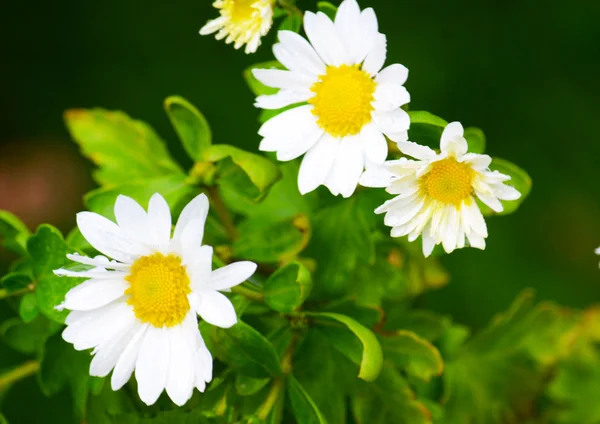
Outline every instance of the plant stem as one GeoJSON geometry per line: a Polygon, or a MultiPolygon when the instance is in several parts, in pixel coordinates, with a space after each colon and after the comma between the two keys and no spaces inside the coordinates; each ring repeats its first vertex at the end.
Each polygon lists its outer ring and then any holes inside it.
{"type": "Polygon", "coordinates": [[[239,294],[244,296],[251,300],[255,301],[256,302],[264,302],[264,294],[257,291],[249,288],[242,285],[241,285],[236,286],[231,288],[232,293],[239,294]]]}
{"type": "Polygon", "coordinates": [[[40,367],[40,363],[37,361],[28,361],[17,367],[0,376],[0,393],[7,387],[20,380],[35,374],[39,371],[40,367]]]}
{"type": "Polygon", "coordinates": [[[232,219],[231,215],[224,204],[216,187],[207,187],[208,194],[211,199],[211,202],[214,209],[225,228],[231,240],[234,240],[238,238],[238,232],[232,219]]]}
{"type": "Polygon", "coordinates": [[[3,299],[10,297],[23,295],[33,291],[33,289],[29,286],[22,289],[15,291],[10,292],[6,289],[0,289],[0,300],[3,299]]]}
{"type": "Polygon", "coordinates": [[[277,0],[278,5],[289,13],[292,14],[296,14],[302,17],[303,15],[302,11],[294,4],[288,0],[277,0]]]}
{"type": "Polygon", "coordinates": [[[260,408],[257,413],[258,418],[262,420],[266,420],[278,399],[281,391],[282,381],[279,377],[273,381],[271,389],[268,394],[267,398],[260,408]]]}

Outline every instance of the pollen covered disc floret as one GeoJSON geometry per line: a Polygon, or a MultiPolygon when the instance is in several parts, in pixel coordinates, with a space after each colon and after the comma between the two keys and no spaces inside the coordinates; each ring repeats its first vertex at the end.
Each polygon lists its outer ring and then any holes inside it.
{"type": "Polygon", "coordinates": [[[227,44],[234,43],[234,48],[238,49],[245,45],[245,54],[254,53],[261,44],[261,38],[266,35],[272,26],[273,18],[273,0],[218,0],[213,3],[214,7],[220,10],[220,17],[207,22],[205,26],[201,28],[200,35],[208,35],[216,32],[216,38],[219,40],[224,39],[227,44]]]}
{"type": "Polygon", "coordinates": [[[372,8],[361,10],[355,0],[343,0],[333,21],[321,12],[317,13],[305,12],[304,27],[308,40],[291,31],[278,31],[279,42],[273,46],[274,55],[286,69],[254,69],[253,75],[265,85],[279,90],[276,94],[259,96],[255,106],[265,109],[276,109],[297,105],[267,121],[258,132],[263,137],[260,150],[276,152],[278,160],[289,161],[304,155],[298,178],[299,191],[304,194],[324,184],[335,195],[351,196],[366,165],[384,163],[388,153],[386,136],[395,141],[406,141],[410,122],[408,114],[400,108],[411,100],[404,86],[409,72],[403,65],[394,64],[382,69],[386,56],[386,37],[378,31],[378,20],[372,8]]]}
{"type": "Polygon", "coordinates": [[[199,332],[197,315],[210,324],[225,328],[232,327],[237,321],[236,313],[229,299],[221,293],[249,278],[256,269],[256,264],[249,262],[237,262],[212,271],[213,248],[201,245],[209,206],[206,195],[199,195],[184,208],[171,236],[171,217],[168,204],[158,193],[150,199],[147,212],[131,198],[122,195],[117,198],[114,210],[116,223],[94,213],[84,212],[77,215],[77,224],[82,234],[93,247],[105,256],[87,257],[77,254],[67,255],[72,261],[89,267],[87,271],[55,270],[56,275],[88,279],[68,292],[63,303],[56,308],[71,310],[67,318],[63,338],[78,350],[92,349],[91,376],[105,377],[112,371],[111,383],[114,391],[120,389],[135,371],[140,399],[149,405],[153,404],[164,390],[176,405],[184,405],[192,395],[194,387],[203,392],[212,377],[212,357],[199,332]]]}
{"type": "Polygon", "coordinates": [[[477,203],[476,198],[498,213],[504,210],[500,200],[516,200],[521,194],[513,187],[504,183],[511,177],[489,169],[491,158],[486,155],[469,153],[462,125],[456,121],[446,127],[442,135],[440,154],[429,148],[409,141],[398,142],[398,146],[403,153],[417,160],[403,159],[387,162],[382,166],[369,168],[361,177],[361,184],[372,187],[385,187],[388,192],[397,196],[377,208],[375,213],[385,213],[385,224],[392,227],[391,235],[395,237],[407,236],[410,242],[422,235],[424,256],[429,256],[435,245],[441,244],[447,253],[467,245],[481,249],[485,249],[485,239],[488,235],[485,221],[477,203]]]}

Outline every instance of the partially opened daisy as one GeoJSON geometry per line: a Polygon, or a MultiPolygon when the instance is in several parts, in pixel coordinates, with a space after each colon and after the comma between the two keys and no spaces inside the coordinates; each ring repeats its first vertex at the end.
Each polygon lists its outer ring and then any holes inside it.
{"type": "Polygon", "coordinates": [[[261,42],[261,38],[267,34],[273,23],[273,0],[216,0],[213,4],[214,7],[220,10],[220,17],[209,21],[200,30],[200,35],[207,35],[217,32],[216,37],[219,41],[224,38],[227,44],[234,43],[234,48],[239,49],[245,44],[245,53],[255,53],[261,42]]]}
{"type": "Polygon", "coordinates": [[[279,31],[279,44],[273,46],[275,57],[288,69],[254,69],[254,76],[265,85],[280,89],[275,95],[258,96],[255,106],[266,109],[276,109],[303,103],[278,115],[266,122],[258,132],[263,137],[260,150],[276,152],[278,160],[289,161],[305,154],[300,169],[298,183],[300,192],[304,194],[324,184],[335,195],[342,194],[345,198],[353,194],[366,163],[382,164],[385,160],[388,152],[385,135],[396,141],[406,141],[410,122],[408,114],[399,107],[410,101],[409,92],[403,87],[409,72],[403,65],[395,64],[381,70],[386,58],[386,37],[378,31],[378,21],[372,8],[361,11],[355,0],[344,0],[339,8],[334,23],[322,12],[317,13],[305,12],[304,27],[309,41],[292,31],[279,31]]]}
{"type": "Polygon", "coordinates": [[[175,404],[182,405],[192,396],[194,387],[203,392],[212,377],[212,357],[199,333],[197,315],[212,325],[227,328],[237,323],[236,313],[229,299],[221,293],[249,278],[257,267],[251,262],[234,263],[212,271],[212,247],[201,245],[209,204],[205,195],[199,195],[183,209],[171,238],[171,217],[169,207],[163,197],[156,193],[149,202],[148,213],[130,197],[119,196],[114,207],[115,223],[95,213],[85,212],[77,214],[77,224],[82,234],[93,247],[105,255],[91,258],[74,254],[68,256],[72,261],[94,267],[86,271],[56,270],[56,275],[89,279],[68,292],[64,302],[56,308],[72,310],[67,318],[63,338],[78,350],[93,349],[90,375],[104,377],[113,370],[111,382],[113,390],[121,389],[135,371],[140,399],[149,405],[154,404],[164,389],[175,404]]]}
{"type": "Polygon", "coordinates": [[[445,252],[449,253],[458,248],[463,248],[468,243],[472,247],[485,249],[485,239],[488,235],[485,221],[477,203],[476,198],[498,213],[504,210],[500,200],[514,200],[519,198],[520,194],[513,186],[503,184],[511,178],[497,171],[490,171],[491,158],[487,155],[467,153],[468,148],[462,125],[458,122],[452,122],[446,127],[441,138],[441,152],[437,153],[428,147],[407,141],[397,143],[401,151],[417,160],[402,159],[386,162],[384,167],[373,167],[366,171],[361,178],[361,184],[372,187],[386,187],[388,192],[397,196],[376,209],[376,213],[385,213],[385,224],[392,227],[391,234],[394,238],[408,235],[409,241],[413,241],[422,234],[423,252],[425,256],[430,256],[435,245],[442,243],[445,252]]]}

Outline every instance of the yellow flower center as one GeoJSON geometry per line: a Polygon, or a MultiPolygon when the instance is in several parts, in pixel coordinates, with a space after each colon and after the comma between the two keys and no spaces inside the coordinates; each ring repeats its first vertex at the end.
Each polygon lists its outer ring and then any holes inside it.
{"type": "Polygon", "coordinates": [[[475,173],[468,164],[459,163],[453,158],[447,158],[434,163],[431,170],[421,178],[421,189],[429,196],[437,200],[446,204],[452,204],[459,206],[463,200],[472,195],[473,191],[472,183],[475,173]]]}
{"type": "Polygon", "coordinates": [[[185,269],[181,264],[181,259],[174,255],[165,256],[159,252],[151,255],[142,257],[135,261],[131,267],[130,274],[125,278],[131,285],[124,293],[129,296],[127,303],[132,306],[136,317],[144,323],[149,323],[155,327],[161,328],[165,326],[170,327],[180,324],[191,309],[186,295],[191,293],[190,282],[185,269]]]}
{"type": "Polygon", "coordinates": [[[371,121],[371,113],[374,109],[371,104],[376,86],[375,82],[367,73],[356,66],[343,65],[338,67],[328,66],[325,74],[319,76],[319,80],[310,89],[316,94],[307,102],[315,106],[311,112],[318,118],[317,123],[321,128],[334,137],[342,137],[359,133],[363,126],[371,121]]]}
{"type": "Polygon", "coordinates": [[[248,20],[252,18],[253,14],[256,10],[253,6],[254,6],[255,0],[228,0],[224,8],[228,10],[230,14],[232,21],[236,23],[241,23],[248,20]]]}

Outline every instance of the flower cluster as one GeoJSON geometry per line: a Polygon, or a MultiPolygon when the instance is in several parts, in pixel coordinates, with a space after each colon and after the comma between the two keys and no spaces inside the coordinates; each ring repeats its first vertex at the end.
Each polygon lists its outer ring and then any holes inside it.
{"type": "MultiPolygon", "coordinates": [[[[424,256],[429,256],[439,243],[447,253],[468,246],[484,249],[488,233],[481,206],[501,213],[504,201],[517,200],[522,194],[506,183],[511,177],[490,169],[491,157],[471,152],[460,122],[449,123],[441,135],[439,151],[409,140],[410,116],[405,109],[411,98],[405,87],[409,70],[401,64],[385,65],[388,39],[380,31],[374,9],[361,10],[355,0],[343,0],[333,21],[323,13],[304,13],[305,38],[293,31],[281,30],[272,52],[283,67],[276,69],[254,69],[255,79],[277,92],[256,98],[256,107],[271,110],[285,109],[264,123],[260,129],[260,150],[274,153],[280,162],[302,158],[297,181],[300,193],[305,194],[325,185],[333,195],[351,196],[359,186],[384,188],[394,196],[375,211],[385,214],[384,223],[391,228],[392,237],[407,237],[412,242],[421,236],[424,256]],[[404,155],[388,161],[390,143],[404,155]]],[[[251,277],[258,266],[252,262],[235,262],[213,271],[213,248],[201,244],[210,203],[203,193],[184,207],[173,230],[170,209],[165,199],[156,193],[150,200],[147,211],[130,197],[119,196],[114,206],[115,222],[95,213],[83,212],[77,216],[77,226],[87,241],[102,255],[93,258],[71,253],[68,258],[78,265],[56,270],[56,275],[83,278],[87,281],[69,291],[57,309],[70,311],[62,337],[78,350],[93,349],[90,375],[104,377],[112,371],[112,389],[119,390],[135,372],[140,399],[149,405],[154,404],[164,390],[176,405],[184,405],[196,389],[203,391],[212,378],[212,357],[198,328],[198,316],[209,324],[227,329],[237,323],[236,312],[229,298],[222,294],[251,277]]],[[[217,33],[216,37],[254,53],[272,24],[274,10],[272,0],[217,0],[214,5],[222,15],[203,26],[201,34],[217,33]]]]}

